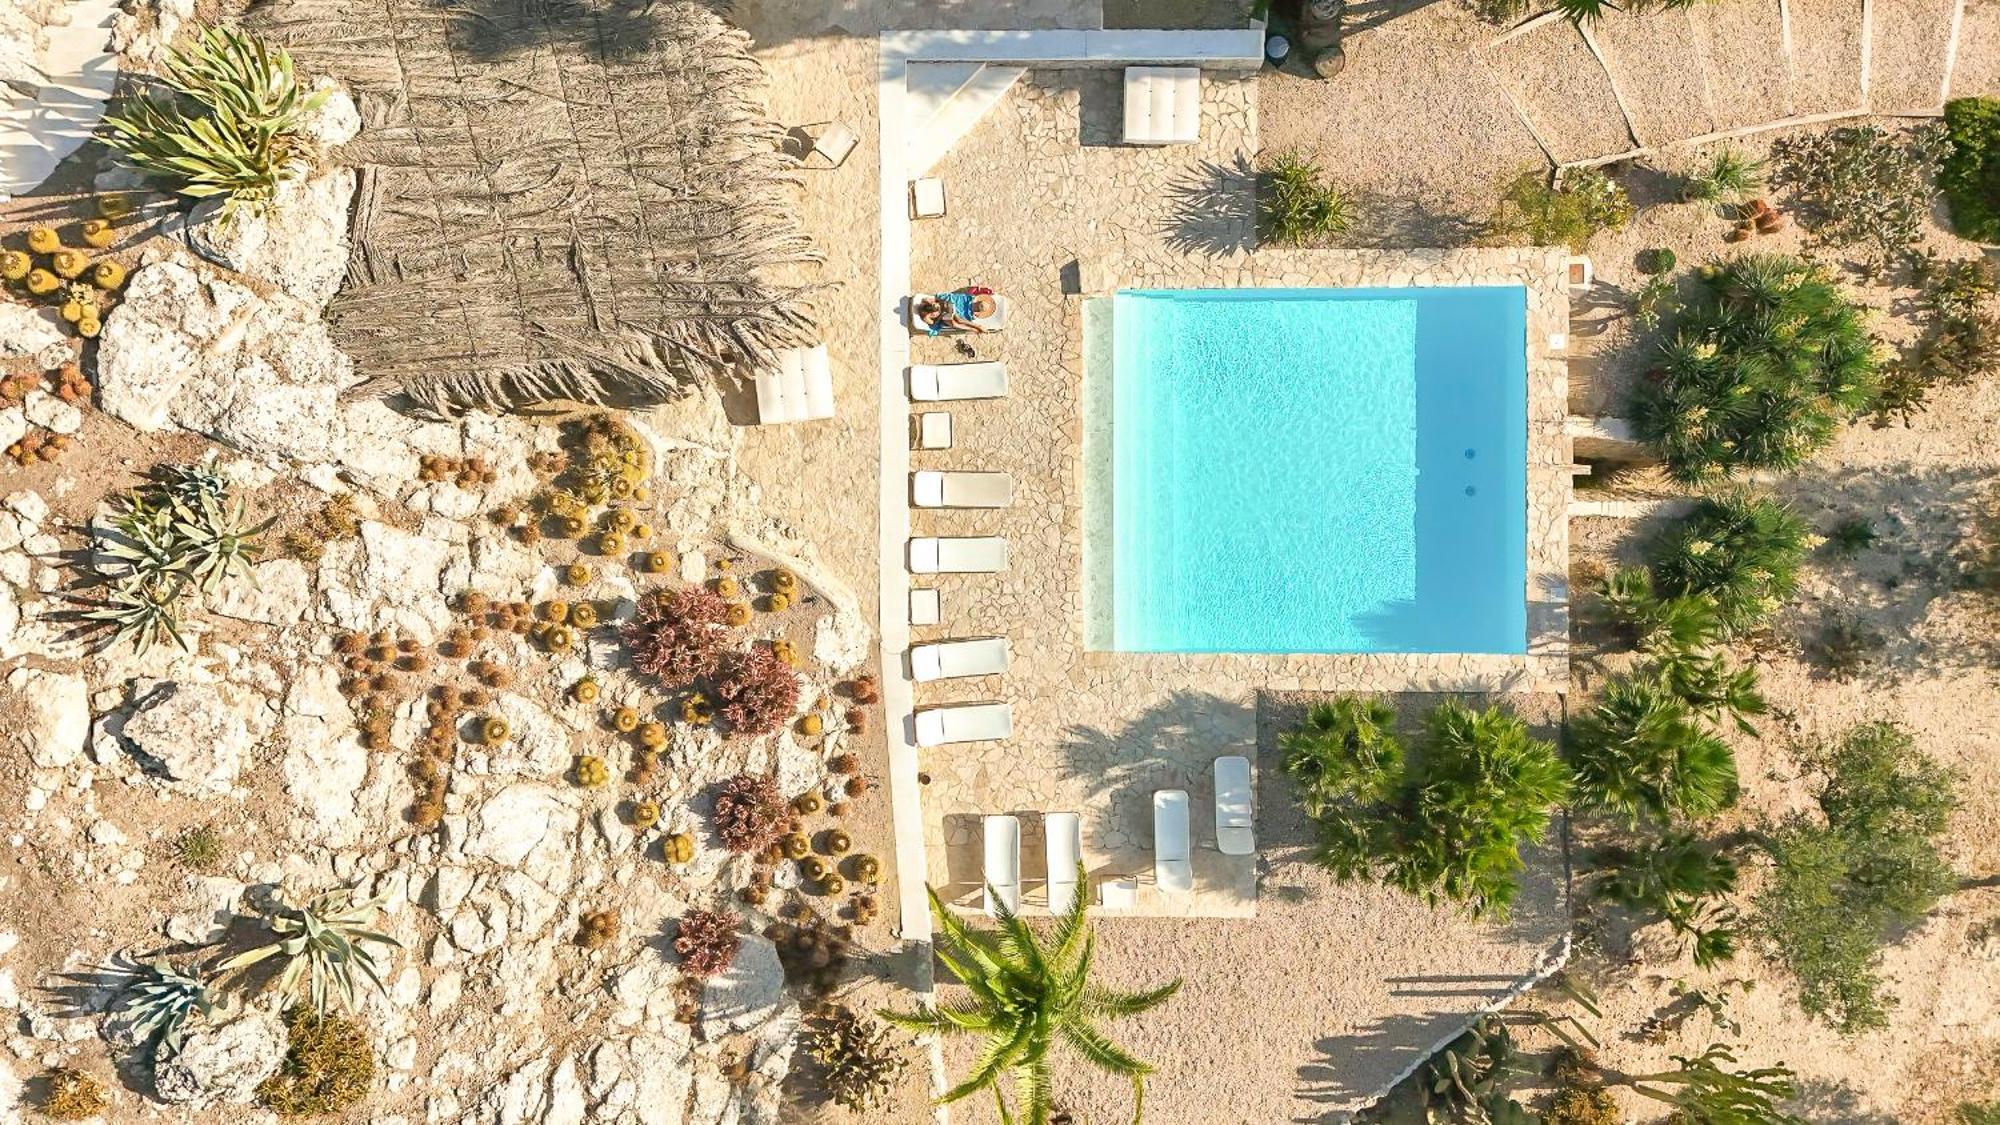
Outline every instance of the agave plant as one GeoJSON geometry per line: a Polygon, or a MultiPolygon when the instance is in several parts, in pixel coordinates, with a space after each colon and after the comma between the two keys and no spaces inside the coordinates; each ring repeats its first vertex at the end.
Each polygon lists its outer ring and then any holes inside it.
{"type": "Polygon", "coordinates": [[[177,530],[171,506],[155,502],[150,492],[138,491],[122,498],[108,519],[95,523],[92,528],[93,546],[101,568],[108,573],[156,584],[170,576],[176,576],[185,563],[185,543],[177,530]]]}
{"type": "MultiPolygon", "coordinates": [[[[1179,979],[1144,992],[1118,992],[1090,982],[1096,939],[1085,919],[1085,896],[1076,896],[1046,941],[1001,903],[998,934],[974,930],[949,910],[932,890],[929,899],[942,936],[936,956],[971,993],[969,1003],[924,1007],[915,1012],[879,1011],[881,1018],[913,1032],[928,1034],[968,1034],[984,1037],[986,1044],[970,1076],[938,1098],[939,1105],[957,1101],[984,1090],[992,1090],[1002,1122],[1049,1125],[1052,1108],[1051,1052],[1062,1047],[1107,1073],[1132,1080],[1135,1094],[1135,1124],[1143,1111],[1144,1078],[1153,1068],[1112,1043],[1096,1026],[1097,1019],[1135,1016],[1163,1004],[1181,988],[1179,979]],[[1001,1078],[1012,1073],[1016,1105],[1011,1109],[1001,1087],[1001,1078]]],[[[1079,863],[1078,880],[1087,877],[1079,863]]]]}
{"type": "Polygon", "coordinates": [[[324,1015],[329,997],[336,997],[351,1010],[356,1004],[356,972],[381,992],[387,994],[373,945],[401,948],[401,942],[386,934],[367,928],[380,905],[379,900],[356,901],[351,890],[325,892],[301,906],[279,905],[279,910],[269,918],[269,926],[279,939],[240,953],[217,966],[218,975],[229,978],[275,956],[284,962],[276,982],[281,991],[308,1001],[315,1012],[324,1015]]]}
{"type": "Polygon", "coordinates": [[[259,551],[255,539],[275,522],[276,516],[250,526],[247,522],[245,505],[240,499],[232,502],[203,492],[192,505],[176,500],[171,503],[172,526],[190,577],[200,583],[203,593],[212,593],[227,576],[238,575],[254,580],[250,568],[259,551]]]}
{"type": "Polygon", "coordinates": [[[184,651],[193,651],[182,625],[182,598],[186,582],[177,575],[154,580],[136,576],[111,585],[89,602],[80,616],[87,621],[97,623],[110,630],[106,646],[129,640],[141,656],[155,644],[170,639],[184,651]]]}
{"type": "Polygon", "coordinates": [[[229,212],[242,204],[266,204],[281,183],[302,173],[309,143],[300,135],[305,116],[325,100],[327,92],[306,92],[299,87],[289,53],[241,30],[213,25],[204,29],[187,48],[173,50],[166,61],[164,81],[177,97],[166,102],[145,96],[126,103],[122,112],[105,116],[106,142],[140,170],[172,184],[177,193],[194,198],[224,197],[229,212]]]}
{"type": "Polygon", "coordinates": [[[177,968],[166,959],[161,958],[127,969],[128,980],[118,999],[119,1010],[129,1017],[131,1030],[142,1051],[149,1060],[167,1060],[180,1052],[190,1018],[211,1016],[215,1006],[204,981],[177,968]]]}
{"type": "Polygon", "coordinates": [[[163,467],[158,474],[158,488],[170,502],[191,506],[197,505],[205,498],[221,501],[229,497],[230,481],[214,469],[212,462],[188,465],[163,467]]]}
{"type": "Polygon", "coordinates": [[[1730,148],[1717,153],[1702,171],[1688,178],[1682,185],[1682,197],[1689,202],[1711,202],[1740,199],[1757,191],[1764,184],[1765,161],[1746,157],[1736,149],[1730,148]]]}

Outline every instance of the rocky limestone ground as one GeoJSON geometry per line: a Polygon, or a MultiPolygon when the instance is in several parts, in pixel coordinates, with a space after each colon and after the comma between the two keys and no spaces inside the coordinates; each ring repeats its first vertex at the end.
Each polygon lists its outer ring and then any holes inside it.
{"type": "MultiPolygon", "coordinates": [[[[603,722],[606,706],[664,704],[625,663],[614,632],[646,588],[709,579],[730,562],[748,585],[768,566],[792,569],[806,591],[786,613],[760,613],[743,633],[802,651],[800,707],[841,716],[834,684],[866,670],[873,636],[858,608],[796,532],[760,514],[758,492],[736,471],[731,433],[715,395],[629,421],[650,465],[649,550],[673,552],[672,573],[648,576],[596,558],[587,584],[555,593],[574,544],[527,544],[491,517],[542,487],[536,460],[557,454],[560,426],[509,416],[425,424],[341,391],[358,379],[319,319],[344,270],[352,171],[334,170],[289,187],[270,216],[218,227],[203,210],[159,224],[89,358],[97,408],[79,408],[38,390],[0,415],[0,446],[35,428],[76,436],[83,454],[17,471],[0,488],[0,714],[0,810],[16,862],[0,874],[0,1008],[19,1018],[0,1055],[0,1121],[24,1120],[45,1067],[80,1066],[112,1087],[105,1120],[263,1120],[255,1088],[279,1067],[286,1039],[275,994],[239,998],[196,1026],[172,1062],[143,1074],[100,968],[119,955],[186,954],[234,937],[272,904],[346,886],[380,901],[378,925],[403,945],[387,957],[386,992],[360,1000],[381,1077],[354,1119],[375,1122],[748,1122],[776,1120],[802,1013],[812,1002],[764,932],[781,913],[843,924],[837,900],[804,895],[790,863],[758,877],[755,857],[724,851],[709,822],[715,785],[738,772],[774,773],[786,798],[810,792],[850,806],[859,851],[887,851],[880,793],[855,793],[826,764],[840,750],[868,753],[840,720],[810,738],[790,724],[756,739],[678,723],[652,771],[603,722]],[[80,629],[71,595],[91,576],[85,527],[154,463],[210,460],[257,517],[277,516],[250,580],[224,581],[189,613],[194,653],[161,643],[142,653],[80,629]],[[406,766],[426,720],[421,690],[398,699],[385,748],[364,746],[337,644],[347,634],[385,632],[428,653],[466,624],[466,591],[503,603],[566,596],[608,607],[606,624],[560,655],[501,631],[475,654],[496,672],[485,712],[505,718],[513,733],[498,747],[455,746],[436,830],[410,823],[418,789],[406,766]],[[696,905],[743,914],[742,946],[730,969],[704,983],[684,981],[671,945],[676,919],[696,905]],[[577,941],[582,914],[614,912],[620,937],[592,950],[577,941]],[[483,481],[426,480],[425,457],[484,466],[483,481]],[[618,778],[600,789],[575,783],[583,752],[605,755],[618,778]],[[690,863],[668,864],[660,841],[681,831],[698,841],[690,863]],[[659,824],[637,829],[629,811],[641,793],[660,802],[659,824]],[[586,676],[603,685],[598,705],[577,704],[566,691],[586,676]],[[198,829],[220,854],[196,861],[185,842],[198,829]],[[759,878],[776,884],[760,906],[740,899],[759,878]]],[[[0,302],[0,364],[43,371],[70,359],[73,345],[46,314],[0,302]]],[[[352,136],[360,122],[344,93],[326,103],[314,132],[329,147],[352,136]]],[[[891,945],[880,924],[852,926],[856,954],[891,945]]],[[[116,170],[99,175],[100,191],[134,186],[116,170]]]]}

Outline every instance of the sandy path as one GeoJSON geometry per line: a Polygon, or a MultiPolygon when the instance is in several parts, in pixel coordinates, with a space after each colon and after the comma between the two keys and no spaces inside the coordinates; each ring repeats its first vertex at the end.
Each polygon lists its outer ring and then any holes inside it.
{"type": "Polygon", "coordinates": [[[1859,0],[1789,0],[1788,9],[1791,21],[1794,113],[1809,114],[1853,109],[1861,106],[1860,68],[1862,38],[1859,0]]]}
{"type": "Polygon", "coordinates": [[[1625,100],[1635,133],[1642,144],[1658,144],[1706,133],[1715,127],[1702,76],[1701,48],[1685,12],[1671,11],[1636,17],[1623,13],[1612,13],[1594,27],[1591,32],[1625,100]]]}
{"type": "Polygon", "coordinates": [[[1508,89],[1560,163],[1620,153],[1634,145],[1608,76],[1576,29],[1566,21],[1554,20],[1483,53],[1497,79],[1508,89]]]}

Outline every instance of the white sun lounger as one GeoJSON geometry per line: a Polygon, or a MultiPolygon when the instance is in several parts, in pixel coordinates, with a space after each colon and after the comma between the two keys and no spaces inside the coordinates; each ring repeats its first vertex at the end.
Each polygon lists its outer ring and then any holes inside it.
{"type": "Polygon", "coordinates": [[[918,746],[926,748],[955,743],[1000,740],[1012,735],[1011,706],[1003,701],[934,707],[917,711],[914,716],[918,746]]]}
{"type": "Polygon", "coordinates": [[[1011,815],[988,815],[983,818],[983,908],[988,915],[997,916],[1003,903],[1007,913],[1018,913],[1020,894],[1020,846],[1021,832],[1018,818],[1011,815]]]}
{"type": "Polygon", "coordinates": [[[916,645],[909,650],[913,678],[917,683],[949,678],[1002,674],[1009,665],[1009,647],[1006,638],[993,637],[947,641],[916,645]]]}
{"type": "Polygon", "coordinates": [[[1200,69],[1192,67],[1135,66],[1126,68],[1123,75],[1124,104],[1123,137],[1125,143],[1153,145],[1196,142],[1200,137],[1200,69]]]}
{"type": "Polygon", "coordinates": [[[1046,859],[1048,908],[1052,914],[1063,915],[1070,909],[1077,892],[1077,872],[1081,857],[1081,827],[1078,813],[1053,812],[1045,815],[1046,859]]]}
{"type": "Polygon", "coordinates": [[[1008,553],[1006,539],[999,537],[920,537],[909,540],[909,569],[915,574],[960,573],[994,573],[1007,569],[1008,553]]]}
{"type": "Polygon", "coordinates": [[[1216,828],[1218,849],[1223,855],[1238,856],[1252,855],[1255,851],[1252,780],[1250,762],[1246,756],[1223,756],[1216,759],[1213,766],[1216,800],[1216,828]]]}
{"type": "Polygon", "coordinates": [[[910,396],[913,401],[926,402],[953,401],[1005,397],[1009,391],[1005,363],[1000,361],[977,361],[964,363],[912,365],[909,369],[910,396]]]}
{"type": "Polygon", "coordinates": [[[1190,848],[1189,796],[1185,790],[1163,790],[1154,792],[1155,874],[1157,887],[1164,893],[1178,894],[1190,891],[1193,885],[1190,848]]]}
{"type": "Polygon", "coordinates": [[[787,349],[779,353],[779,365],[775,371],[759,372],[754,379],[760,422],[764,424],[790,423],[834,417],[835,407],[828,352],[824,345],[808,348],[787,349]]]}
{"type": "MultiPolygon", "coordinates": [[[[1008,298],[1004,295],[994,294],[995,312],[986,318],[973,318],[971,322],[989,332],[1005,330],[1011,306],[1008,298]]],[[[934,294],[913,294],[906,298],[904,304],[908,326],[913,333],[928,333],[928,327],[922,323],[916,312],[916,301],[923,296],[934,296],[934,294]]],[[[963,333],[970,330],[946,328],[942,333],[947,335],[963,333]]]]}
{"type": "Polygon", "coordinates": [[[912,473],[912,492],[914,505],[923,508],[981,508],[994,509],[1010,507],[1013,497],[1013,483],[1010,475],[1002,472],[944,471],[923,470],[912,473]]]}

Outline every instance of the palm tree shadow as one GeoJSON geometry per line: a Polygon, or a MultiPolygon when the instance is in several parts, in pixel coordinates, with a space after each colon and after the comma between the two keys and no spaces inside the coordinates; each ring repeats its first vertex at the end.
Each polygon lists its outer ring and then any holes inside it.
{"type": "Polygon", "coordinates": [[[1209,766],[1215,757],[1233,753],[1254,754],[1255,709],[1251,706],[1210,693],[1179,689],[1115,732],[1080,725],[1069,728],[1062,748],[1066,775],[1084,782],[1097,823],[1086,829],[1090,837],[1150,844],[1152,831],[1152,793],[1158,789],[1181,788],[1195,793],[1198,803],[1212,781],[1209,766]]]}
{"type": "Polygon", "coordinates": [[[1163,231],[1169,246],[1178,251],[1219,256],[1254,248],[1257,216],[1257,175],[1245,157],[1239,156],[1229,165],[1204,160],[1169,186],[1171,206],[1163,231]]]}

